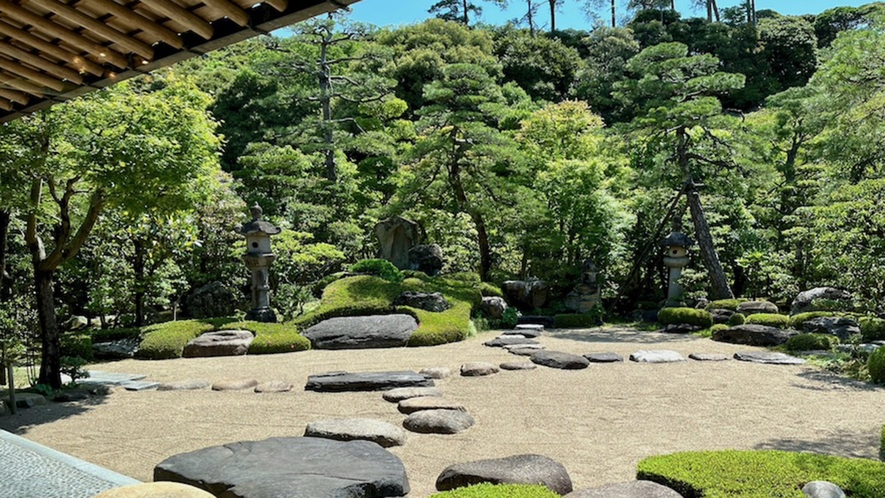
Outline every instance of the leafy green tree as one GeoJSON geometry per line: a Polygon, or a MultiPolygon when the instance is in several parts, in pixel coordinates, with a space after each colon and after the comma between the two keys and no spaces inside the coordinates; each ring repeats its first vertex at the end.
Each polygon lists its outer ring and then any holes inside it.
{"type": "Polygon", "coordinates": [[[602,116],[606,123],[611,124],[625,120],[629,120],[631,116],[624,117],[621,112],[623,108],[613,96],[614,84],[627,78],[627,61],[640,52],[640,45],[634,38],[631,30],[624,28],[597,27],[583,39],[580,51],[586,52],[583,68],[577,73],[573,93],[578,99],[586,101],[595,112],[602,116]]]}
{"type": "Polygon", "coordinates": [[[819,48],[825,48],[830,46],[840,32],[858,29],[867,26],[878,15],[885,11],[885,4],[878,2],[874,2],[858,7],[843,6],[826,10],[816,16],[814,20],[814,29],[819,48]]]}
{"type": "MultiPolygon", "coordinates": [[[[428,12],[435,15],[439,18],[448,21],[455,21],[461,23],[466,26],[470,24],[470,16],[473,15],[479,17],[482,13],[482,7],[473,1],[467,0],[440,0],[431,6],[428,12]]],[[[506,0],[484,0],[502,7],[506,5],[506,0]]]]}
{"type": "Polygon", "coordinates": [[[758,27],[761,55],[767,63],[769,72],[768,77],[772,80],[772,87],[769,94],[778,92],[793,87],[805,85],[818,67],[817,46],[818,42],[813,27],[809,21],[800,17],[779,17],[759,20],[758,27]]]}
{"type": "Polygon", "coordinates": [[[563,100],[569,93],[582,64],[577,50],[566,46],[556,38],[534,37],[522,30],[506,29],[495,39],[495,52],[502,66],[505,80],[514,82],[524,89],[533,100],[542,100],[554,102],[563,100]]]}

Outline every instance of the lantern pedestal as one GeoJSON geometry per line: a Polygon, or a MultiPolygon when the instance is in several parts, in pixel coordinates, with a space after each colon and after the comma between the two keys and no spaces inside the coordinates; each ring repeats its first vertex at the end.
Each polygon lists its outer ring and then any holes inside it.
{"type": "Polygon", "coordinates": [[[262,209],[256,204],[251,210],[253,219],[237,231],[246,237],[247,253],[242,257],[251,274],[251,301],[252,309],[245,315],[248,320],[267,323],[274,323],[278,321],[274,311],[270,308],[269,293],[269,268],[276,258],[271,249],[270,236],[280,234],[281,229],[261,219],[262,209]]]}

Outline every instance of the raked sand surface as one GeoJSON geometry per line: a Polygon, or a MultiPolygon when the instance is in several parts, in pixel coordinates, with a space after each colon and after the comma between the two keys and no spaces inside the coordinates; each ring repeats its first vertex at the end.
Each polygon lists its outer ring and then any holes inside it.
{"type": "MultiPolygon", "coordinates": [[[[412,489],[410,497],[423,498],[433,493],[436,478],[448,464],[527,453],[542,454],[564,463],[577,489],[634,479],[637,462],[647,456],[686,450],[745,449],[778,449],[820,452],[854,457],[877,458],[880,430],[885,420],[885,390],[833,376],[813,367],[762,365],[736,361],[663,364],[593,364],[585,370],[567,371],[542,367],[528,371],[504,371],[488,377],[461,378],[456,372],[462,363],[480,361],[497,363],[526,359],[481,344],[497,335],[488,331],[461,343],[425,348],[301,352],[275,355],[157,361],[129,360],[90,366],[94,370],[148,374],[147,380],[164,382],[194,379],[254,378],[259,381],[284,380],[295,385],[293,392],[277,394],[202,391],[128,392],[117,389],[109,396],[82,403],[54,404],[19,411],[18,415],[0,417],[0,428],[139,480],[151,481],[153,466],[172,455],[224,443],[281,436],[301,436],[308,422],[328,418],[372,418],[400,425],[405,417],[378,392],[320,393],[303,391],[308,375],[334,371],[369,372],[443,366],[453,369],[454,376],[436,382],[448,399],[462,403],[477,421],[475,426],[457,435],[428,435],[409,433],[405,446],[390,449],[405,463],[412,489]]],[[[640,349],[671,349],[688,356],[692,352],[731,354],[748,348],[687,336],[674,336],[612,327],[603,329],[549,330],[538,340],[549,349],[580,354],[609,351],[625,356],[640,349]]]]}

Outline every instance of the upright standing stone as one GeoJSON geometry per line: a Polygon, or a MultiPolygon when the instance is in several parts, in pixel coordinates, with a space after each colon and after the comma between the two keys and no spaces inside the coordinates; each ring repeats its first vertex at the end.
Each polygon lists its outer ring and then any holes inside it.
{"type": "Polygon", "coordinates": [[[374,229],[375,234],[379,241],[381,249],[380,253],[382,258],[388,260],[401,270],[409,269],[409,251],[421,242],[421,229],[417,223],[398,216],[389,219],[379,222],[374,229]]]}

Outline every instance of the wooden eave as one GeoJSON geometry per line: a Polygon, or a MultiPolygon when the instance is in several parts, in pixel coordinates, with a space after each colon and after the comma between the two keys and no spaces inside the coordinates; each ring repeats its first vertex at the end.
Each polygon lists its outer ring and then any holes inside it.
{"type": "Polygon", "coordinates": [[[0,122],[8,121],[132,77],[142,74],[350,5],[360,0],[4,0],[0,0],[0,122]]]}

